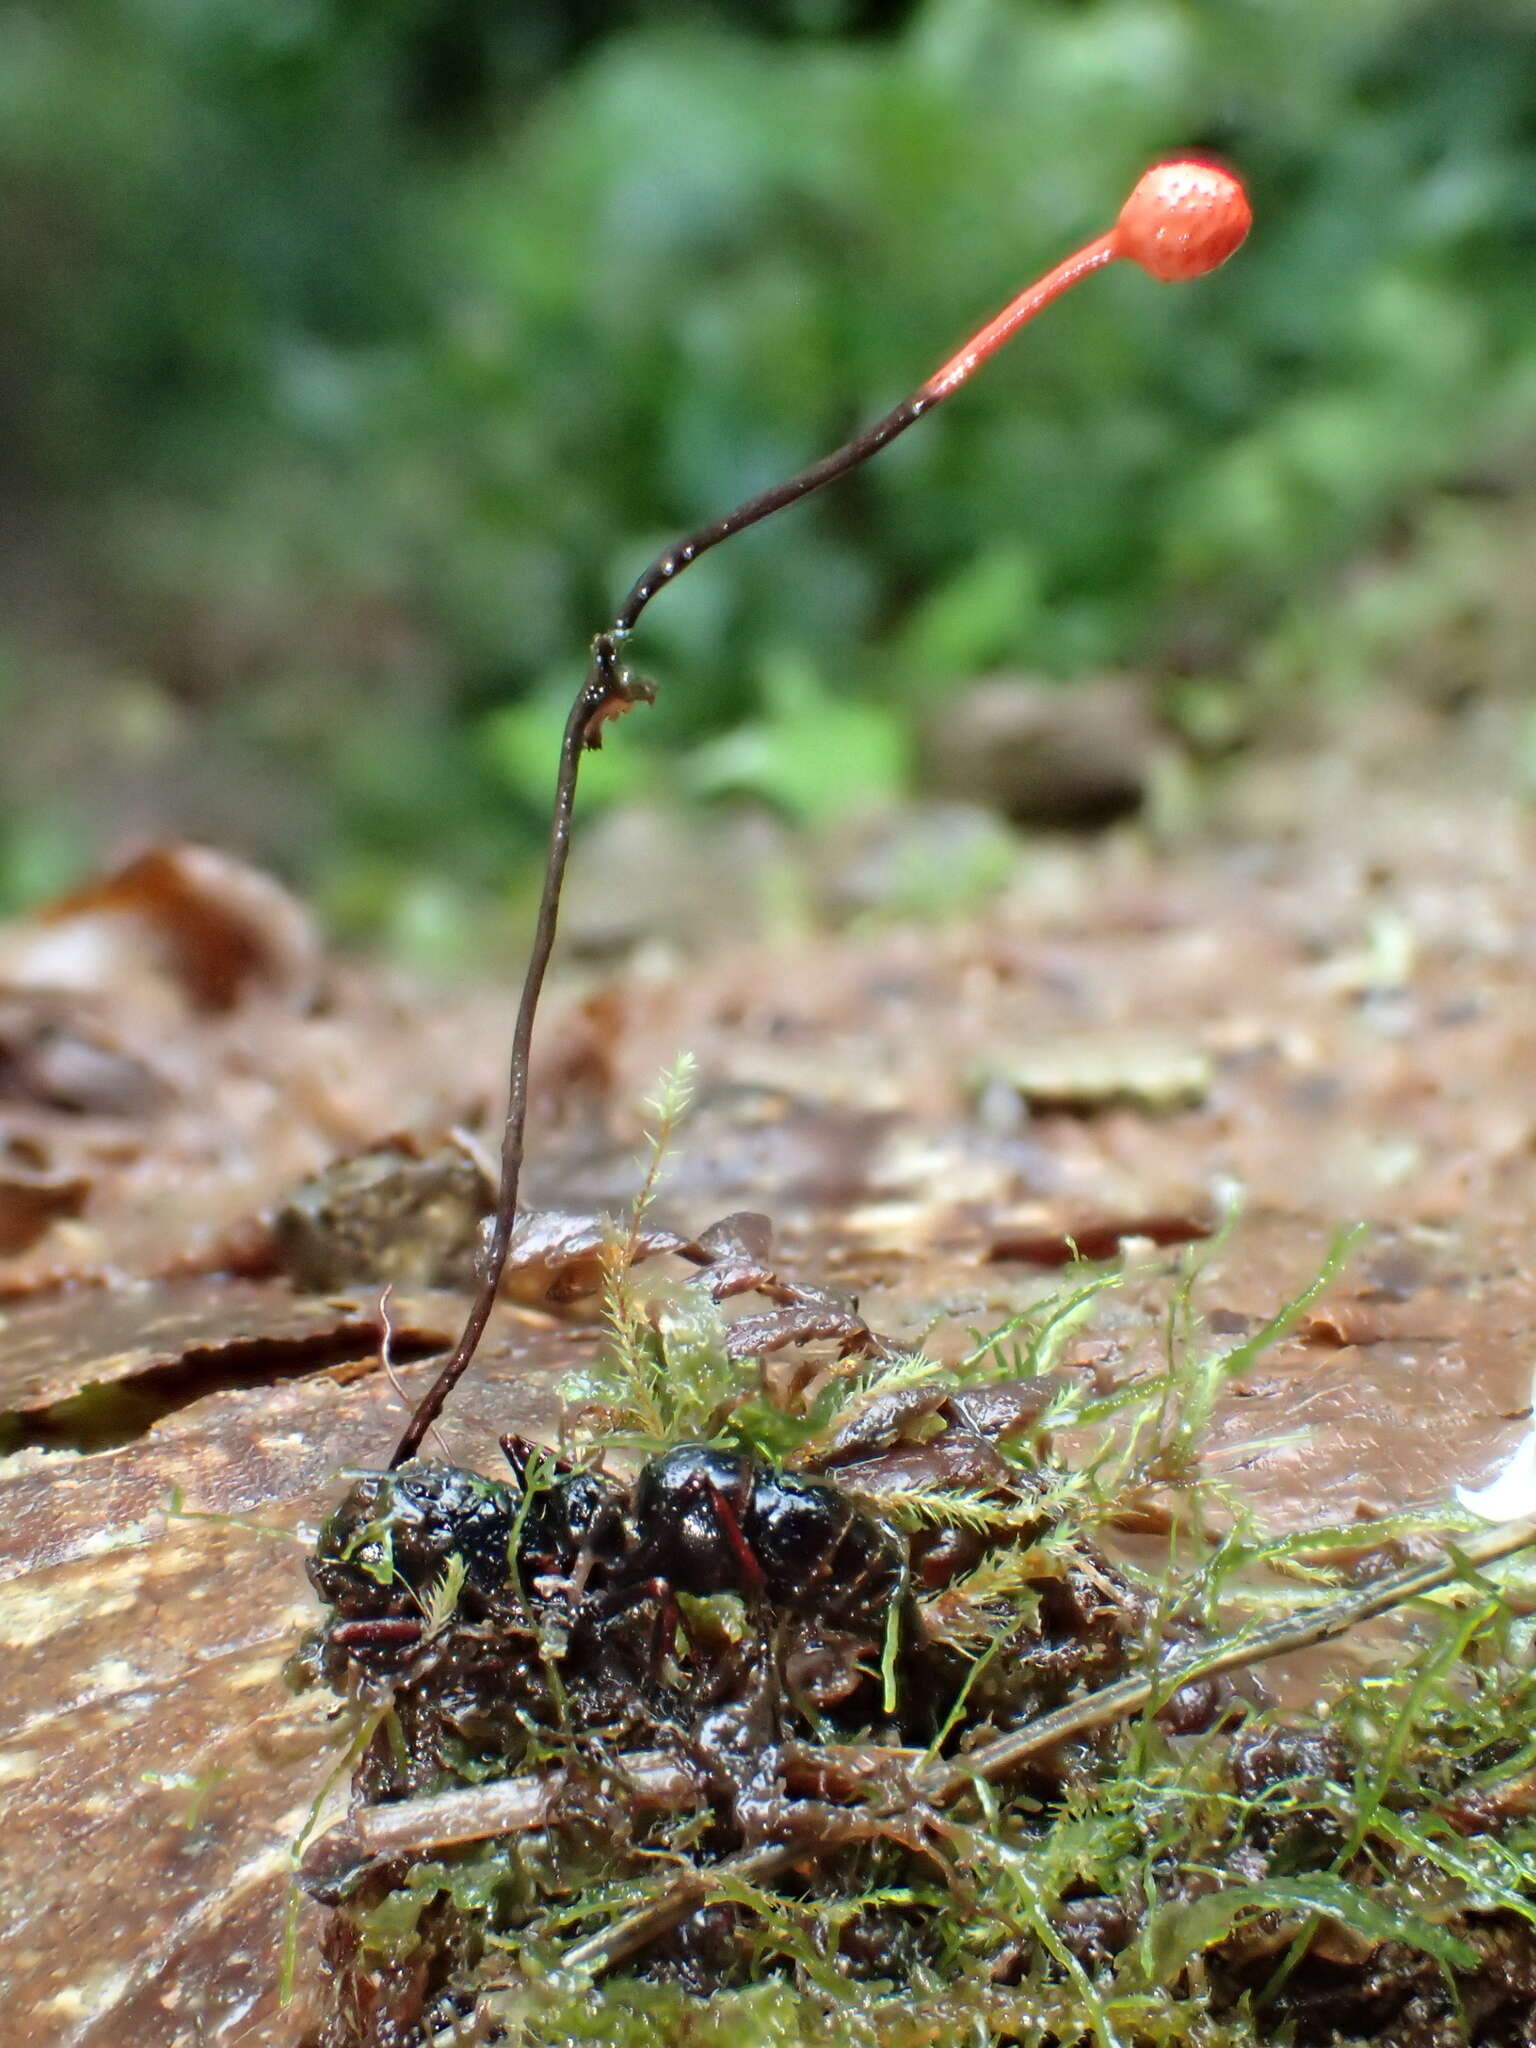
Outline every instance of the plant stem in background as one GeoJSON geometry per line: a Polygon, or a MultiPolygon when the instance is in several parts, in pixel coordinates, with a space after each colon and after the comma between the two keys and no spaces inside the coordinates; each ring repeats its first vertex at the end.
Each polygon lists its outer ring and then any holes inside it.
{"type": "Polygon", "coordinates": [[[1165,283],[1198,276],[1228,260],[1247,235],[1251,214],[1243,188],[1231,174],[1209,163],[1180,159],[1152,166],[1137,184],[1111,230],[1089,242],[1019,294],[914,392],[869,429],[795,475],[689,534],[658,555],[635,582],[611,625],[593,641],[591,663],[564,728],[541,898],[514,1030],[498,1194],[475,1295],[462,1334],[395,1447],[391,1468],[413,1456],[476,1352],[493,1307],[512,1239],[525,1141],[529,1062],[533,1025],[556,933],[581,754],[601,744],[603,725],[636,702],[653,702],[656,687],[621,664],[619,652],[655,595],[709,550],[861,466],[952,394],[1027,322],[1084,277],[1124,257],[1165,283]]]}

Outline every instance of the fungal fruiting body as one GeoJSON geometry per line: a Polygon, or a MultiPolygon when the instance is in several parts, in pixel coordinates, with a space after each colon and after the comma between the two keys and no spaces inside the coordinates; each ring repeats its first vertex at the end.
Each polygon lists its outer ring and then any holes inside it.
{"type": "Polygon", "coordinates": [[[1122,209],[1114,228],[1085,245],[1028,287],[965,344],[921,388],[929,404],[947,397],[1033,317],[1084,277],[1118,259],[1130,260],[1161,282],[1185,281],[1217,268],[1236,252],[1251,225],[1251,211],[1243,186],[1230,172],[1202,160],[1178,159],[1155,164],[1141,177],[1122,209]]]}
{"type": "Polygon", "coordinates": [[[1181,159],[1155,164],[1142,176],[1123,207],[1111,236],[1114,255],[1128,258],[1162,282],[1178,282],[1202,275],[1226,262],[1244,242],[1251,224],[1251,210],[1242,184],[1226,170],[1205,161],[1181,159]]]}
{"type": "Polygon", "coordinates": [[[620,653],[655,595],[713,547],[832,483],[877,454],[952,393],[1023,325],[1082,278],[1118,259],[1130,260],[1164,283],[1196,277],[1228,260],[1244,240],[1252,217],[1242,185],[1231,173],[1200,159],[1173,159],[1153,165],[1137,183],[1113,226],[1024,290],[920,387],[864,432],[810,466],[664,548],[636,580],[610,625],[592,642],[592,661],[567,721],[560,757],[543,889],[514,1032],[499,1188],[478,1287],[460,1338],[410,1420],[390,1461],[397,1467],[415,1455],[453,1387],[471,1362],[489,1318],[511,1243],[523,1155],[532,1026],[555,936],[580,759],[586,749],[600,744],[605,723],[637,702],[654,700],[655,686],[623,665],[620,653]]]}

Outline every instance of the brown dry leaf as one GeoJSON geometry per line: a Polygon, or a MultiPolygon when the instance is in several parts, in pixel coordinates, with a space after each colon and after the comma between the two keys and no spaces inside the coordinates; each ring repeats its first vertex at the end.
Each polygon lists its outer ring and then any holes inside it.
{"type": "MultiPolygon", "coordinates": [[[[611,1258],[615,1231],[600,1217],[555,1211],[523,1211],[514,1231],[502,1288],[509,1297],[526,1302],[565,1305],[597,1296],[603,1284],[607,1261],[611,1258]]],[[[678,1254],[697,1261],[700,1247],[692,1239],[662,1227],[646,1226],[633,1239],[634,1256],[640,1261],[661,1254],[678,1254]]]]}
{"type": "Polygon", "coordinates": [[[267,876],[202,847],[153,848],[109,878],[0,930],[0,1298],[21,1296],[68,1282],[273,1265],[261,1218],[289,1189],[343,1157],[400,1132],[440,1134],[479,1117],[499,1097],[504,1054],[501,1004],[465,1001],[453,1011],[331,967],[301,906],[267,876]]]}
{"type": "Polygon", "coordinates": [[[15,1155],[20,1148],[12,1147],[10,1159],[0,1166],[0,1257],[28,1249],[56,1220],[78,1215],[91,1185],[84,1174],[61,1171],[46,1165],[33,1165],[15,1155]]]}
{"type": "MultiPolygon", "coordinates": [[[[23,1440],[55,1423],[53,1438],[69,1442],[68,1408],[80,1418],[74,1437],[96,1441],[85,1402],[93,1390],[137,1394],[164,1413],[231,1386],[270,1384],[297,1373],[323,1370],[376,1352],[382,1332],[378,1295],[297,1296],[283,1283],[200,1276],[178,1282],[157,1280],[113,1288],[76,1288],[0,1309],[0,1414],[23,1440]]],[[[391,1296],[392,1355],[403,1360],[444,1348],[456,1334],[460,1313],[457,1296],[391,1296]]]]}
{"type": "Polygon", "coordinates": [[[1086,1216],[1079,1221],[1041,1227],[1018,1226],[994,1239],[985,1256],[993,1263],[1017,1262],[1045,1267],[1061,1267],[1078,1260],[1096,1261],[1112,1258],[1128,1240],[1139,1239],[1160,1247],[1195,1243],[1210,1236],[1214,1226],[1212,1220],[1178,1212],[1114,1217],[1086,1216]]]}
{"type": "Polygon", "coordinates": [[[146,991],[153,980],[172,987],[189,1009],[227,1013],[242,1003],[268,1000],[296,1010],[314,1001],[321,977],[320,947],[312,922],[298,901],[261,871],[208,847],[172,843],[148,849],[108,876],[50,906],[36,917],[30,934],[13,932],[0,958],[0,976],[18,985],[146,991]]]}

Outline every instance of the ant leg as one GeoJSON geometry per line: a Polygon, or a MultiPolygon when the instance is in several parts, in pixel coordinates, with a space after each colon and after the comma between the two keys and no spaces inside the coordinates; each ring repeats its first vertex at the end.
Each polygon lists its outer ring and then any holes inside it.
{"type": "Polygon", "coordinates": [[[529,1440],[513,1434],[499,1436],[499,1445],[519,1486],[525,1486],[528,1465],[536,1447],[529,1440]]]}
{"type": "Polygon", "coordinates": [[[665,1576],[694,1595],[735,1592],[752,1604],[760,1603],[766,1590],[765,1575],[738,1513],[725,1492],[707,1473],[695,1470],[679,1481],[645,1518],[642,1538],[630,1561],[637,1574],[665,1576]]]}
{"type": "Polygon", "coordinates": [[[706,1474],[700,1473],[682,1489],[683,1497],[696,1490],[707,1500],[728,1545],[740,1576],[742,1594],[751,1606],[761,1605],[766,1589],[766,1580],[761,1565],[748,1540],[737,1512],[714,1481],[706,1474]]]}
{"type": "Polygon", "coordinates": [[[780,1664],[775,1621],[767,1600],[767,1577],[748,1539],[737,1511],[709,1475],[701,1473],[683,1489],[684,1495],[695,1490],[709,1500],[717,1525],[727,1542],[739,1575],[740,1592],[747,1606],[751,1633],[746,1649],[755,1667],[755,1686],[759,1697],[766,1703],[775,1742],[780,1734],[779,1688],[776,1682],[780,1664]]]}
{"type": "Polygon", "coordinates": [[[597,1559],[592,1545],[586,1541],[579,1550],[570,1572],[564,1576],[547,1575],[535,1584],[549,1604],[541,1618],[543,1638],[549,1653],[558,1660],[565,1658],[587,1597],[587,1584],[597,1559]]]}
{"type": "Polygon", "coordinates": [[[652,1623],[647,1675],[652,1685],[660,1685],[663,1669],[668,1659],[676,1659],[678,1637],[682,1624],[680,1607],[672,1587],[663,1579],[652,1579],[641,1589],[657,1603],[652,1623]]]}

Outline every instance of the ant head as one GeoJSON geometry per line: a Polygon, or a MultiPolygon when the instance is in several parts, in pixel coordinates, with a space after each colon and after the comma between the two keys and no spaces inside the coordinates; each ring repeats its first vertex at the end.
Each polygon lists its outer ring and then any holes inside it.
{"type": "Polygon", "coordinates": [[[676,1590],[699,1596],[739,1589],[758,1575],[742,1525],[750,1507],[756,1474],[751,1458],[718,1446],[694,1444],[677,1446],[649,1462],[638,1476],[634,1497],[634,1520],[646,1533],[646,1565],[667,1579],[676,1590]]]}
{"type": "Polygon", "coordinates": [[[1241,182],[1219,166],[1202,160],[1184,159],[1156,163],[1142,176],[1122,208],[1112,235],[1115,254],[1135,262],[1160,282],[1184,281],[1214,269],[1230,258],[1245,239],[1251,224],[1251,210],[1241,182]]]}

